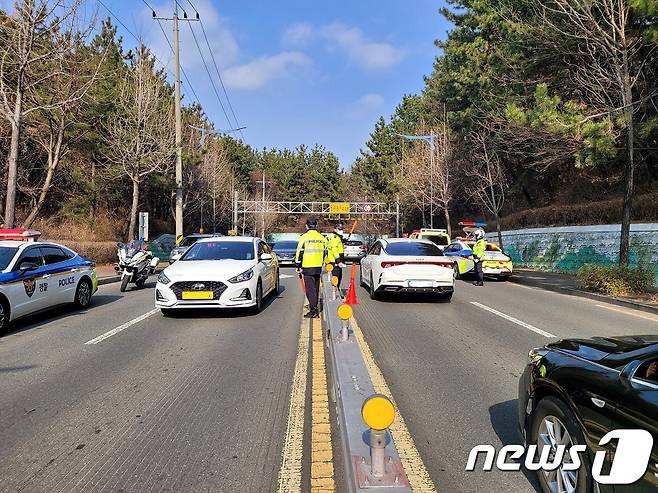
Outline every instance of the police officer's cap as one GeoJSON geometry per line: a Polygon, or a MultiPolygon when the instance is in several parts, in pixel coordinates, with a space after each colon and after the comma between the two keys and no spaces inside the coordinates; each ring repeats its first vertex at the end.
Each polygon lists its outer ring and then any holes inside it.
{"type": "Polygon", "coordinates": [[[306,225],[310,228],[316,228],[318,224],[318,221],[316,217],[309,217],[306,222],[306,225]]]}

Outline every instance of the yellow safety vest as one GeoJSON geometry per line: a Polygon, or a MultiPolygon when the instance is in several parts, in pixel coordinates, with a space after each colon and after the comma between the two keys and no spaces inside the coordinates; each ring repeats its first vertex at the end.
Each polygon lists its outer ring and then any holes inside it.
{"type": "Polygon", "coordinates": [[[297,246],[295,260],[298,265],[301,261],[301,268],[319,268],[323,266],[326,253],[329,262],[333,262],[334,258],[333,253],[329,250],[327,241],[323,235],[316,230],[310,230],[303,234],[300,238],[297,246]]]}
{"type": "Polygon", "coordinates": [[[479,258],[483,257],[486,251],[487,242],[483,239],[479,239],[481,240],[477,240],[473,247],[473,255],[479,258]]]}
{"type": "Polygon", "coordinates": [[[338,234],[334,233],[329,237],[328,246],[329,250],[333,253],[334,259],[339,259],[344,253],[344,245],[342,240],[338,234]]]}

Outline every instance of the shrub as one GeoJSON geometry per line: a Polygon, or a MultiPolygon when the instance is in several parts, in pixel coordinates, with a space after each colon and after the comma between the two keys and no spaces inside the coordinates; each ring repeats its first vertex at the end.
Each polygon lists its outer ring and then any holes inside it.
{"type": "Polygon", "coordinates": [[[630,269],[626,267],[605,265],[586,264],[578,271],[578,279],[581,287],[588,290],[601,293],[612,296],[621,296],[631,294],[645,293],[653,284],[654,274],[649,270],[640,268],[636,269],[630,269]]]}
{"type": "Polygon", "coordinates": [[[70,248],[83,256],[95,261],[98,264],[102,264],[115,263],[117,260],[117,249],[116,242],[86,242],[88,241],[52,240],[70,248]]]}

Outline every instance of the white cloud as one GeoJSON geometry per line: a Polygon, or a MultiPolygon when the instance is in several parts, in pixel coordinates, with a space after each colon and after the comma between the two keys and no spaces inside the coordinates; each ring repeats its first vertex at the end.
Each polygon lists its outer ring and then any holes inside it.
{"type": "Polygon", "coordinates": [[[313,26],[307,23],[298,23],[289,27],[283,34],[283,40],[284,44],[297,46],[305,44],[314,37],[314,30],[313,26]]]}
{"type": "Polygon", "coordinates": [[[334,23],[318,27],[303,23],[293,25],[283,34],[283,42],[289,45],[302,45],[313,39],[323,40],[329,50],[341,50],[353,64],[370,70],[390,68],[400,62],[404,57],[404,51],[388,43],[371,41],[364,34],[361,29],[340,23],[334,23]]]}
{"type": "Polygon", "coordinates": [[[265,85],[271,80],[277,78],[287,75],[291,67],[309,65],[310,59],[302,53],[297,51],[289,51],[270,56],[264,56],[253,60],[245,64],[231,67],[225,71],[224,78],[227,86],[234,89],[251,90],[259,89],[265,85]]]}
{"type": "Polygon", "coordinates": [[[373,93],[362,96],[357,102],[358,105],[367,109],[374,109],[379,107],[384,104],[385,100],[383,96],[379,94],[373,93]]]}

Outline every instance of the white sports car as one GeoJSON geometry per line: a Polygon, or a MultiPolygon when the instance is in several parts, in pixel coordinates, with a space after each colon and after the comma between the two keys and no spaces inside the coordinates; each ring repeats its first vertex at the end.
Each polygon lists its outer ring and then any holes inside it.
{"type": "Polygon", "coordinates": [[[167,267],[158,277],[155,293],[155,305],[166,316],[178,309],[193,308],[214,308],[253,307],[256,312],[262,310],[264,297],[279,291],[279,269],[278,262],[267,244],[258,238],[248,237],[213,237],[199,240],[184,253],[180,260],[167,267]]]}
{"type": "Polygon", "coordinates": [[[368,286],[371,298],[375,300],[380,293],[389,292],[431,293],[439,296],[441,300],[450,301],[454,290],[453,265],[452,260],[444,256],[442,252],[435,244],[428,240],[416,239],[379,239],[372,247],[366,257],[362,259],[360,273],[362,286],[368,286]]]}

